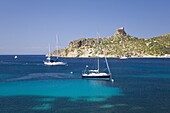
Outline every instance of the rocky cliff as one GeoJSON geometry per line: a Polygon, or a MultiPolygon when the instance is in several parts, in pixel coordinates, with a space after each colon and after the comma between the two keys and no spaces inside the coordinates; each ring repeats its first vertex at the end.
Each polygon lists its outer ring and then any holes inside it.
{"type": "MultiPolygon", "coordinates": [[[[164,56],[170,54],[170,34],[168,34],[161,36],[150,38],[145,39],[141,38],[134,37],[129,35],[125,32],[124,27],[117,29],[113,36],[108,37],[98,38],[98,40],[97,42],[97,38],[82,38],[77,40],[71,41],[67,47],[61,50],[59,50],[60,54],[60,56],[65,57],[95,57],[98,55],[101,57],[105,56],[110,57],[119,57],[123,56],[132,57],[137,57],[156,56],[164,56]]],[[[57,49],[56,51],[54,51],[53,55],[57,55],[56,54],[57,49]]]]}

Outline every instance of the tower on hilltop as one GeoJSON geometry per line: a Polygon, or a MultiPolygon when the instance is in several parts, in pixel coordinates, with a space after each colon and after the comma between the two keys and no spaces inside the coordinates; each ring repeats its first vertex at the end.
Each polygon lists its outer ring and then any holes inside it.
{"type": "Polygon", "coordinates": [[[124,27],[120,27],[122,28],[118,28],[114,34],[115,35],[126,35],[126,33],[124,29],[124,27]]]}

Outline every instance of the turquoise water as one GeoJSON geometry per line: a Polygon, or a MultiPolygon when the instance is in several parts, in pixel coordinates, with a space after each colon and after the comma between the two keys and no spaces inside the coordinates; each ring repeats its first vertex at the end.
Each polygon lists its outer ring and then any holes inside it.
{"type": "MultiPolygon", "coordinates": [[[[170,68],[169,70],[170,63],[170,59],[129,59],[125,60],[115,59],[108,59],[113,78],[114,78],[115,82],[106,81],[98,80],[89,80],[81,79],[81,74],[87,64],[92,68],[94,68],[97,66],[93,63],[97,60],[92,58],[88,59],[81,59],[77,58],[73,59],[69,58],[62,58],[61,60],[69,64],[66,66],[47,66],[43,65],[44,56],[19,55],[17,60],[13,58],[15,57],[11,55],[7,56],[3,55],[5,56],[0,56],[0,113],[90,113],[88,112],[97,113],[170,113],[170,68]]],[[[106,66],[102,64],[104,64],[104,59],[101,59],[101,70],[106,71],[106,66]]]]}
{"type": "Polygon", "coordinates": [[[61,97],[67,97],[73,100],[80,99],[91,100],[95,99],[104,100],[108,98],[113,96],[117,96],[122,95],[122,94],[119,88],[115,87],[108,87],[101,84],[93,81],[79,80],[38,80],[36,81],[24,81],[12,82],[8,83],[4,82],[0,83],[0,87],[1,91],[0,96],[32,96],[30,95],[38,96],[42,96],[61,97]]]}

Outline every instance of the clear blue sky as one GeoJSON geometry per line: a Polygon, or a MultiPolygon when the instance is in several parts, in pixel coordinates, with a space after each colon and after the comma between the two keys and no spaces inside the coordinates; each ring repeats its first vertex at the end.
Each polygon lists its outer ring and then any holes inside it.
{"type": "Polygon", "coordinates": [[[54,50],[55,44],[55,35],[59,34],[60,44],[62,47],[66,47],[70,41],[81,38],[86,37],[96,37],[97,30],[101,35],[101,37],[107,36],[111,36],[115,32],[116,28],[124,26],[127,33],[133,36],[143,38],[147,38],[162,35],[170,32],[170,0],[0,0],[0,54],[44,54],[48,53],[48,44],[50,43],[54,50]]]}

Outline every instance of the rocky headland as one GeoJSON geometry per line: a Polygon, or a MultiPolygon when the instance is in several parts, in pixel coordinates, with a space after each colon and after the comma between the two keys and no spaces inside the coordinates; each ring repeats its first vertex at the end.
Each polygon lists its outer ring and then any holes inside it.
{"type": "Polygon", "coordinates": [[[98,42],[97,39],[97,35],[96,38],[81,38],[77,40],[71,41],[67,47],[63,49],[58,50],[55,50],[52,54],[55,56],[57,52],[60,53],[60,57],[96,57],[98,54],[100,58],[105,56],[108,57],[120,57],[124,56],[129,57],[170,57],[170,34],[167,34],[160,36],[149,38],[141,38],[135,37],[130,35],[125,32],[124,27],[120,27],[122,28],[117,29],[114,35],[108,37],[98,38],[98,42]]]}

